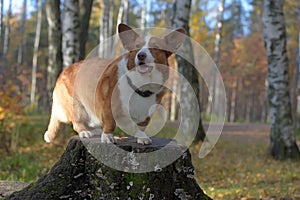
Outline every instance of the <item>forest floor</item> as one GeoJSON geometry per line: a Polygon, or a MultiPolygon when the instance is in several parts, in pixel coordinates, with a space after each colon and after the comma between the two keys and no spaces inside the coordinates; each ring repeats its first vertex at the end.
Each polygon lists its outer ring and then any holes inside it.
{"type": "MultiPolygon", "coordinates": [[[[223,131],[214,149],[203,159],[198,158],[199,145],[190,148],[195,169],[195,178],[203,190],[214,199],[240,199],[261,199],[265,200],[270,199],[287,199],[300,200],[300,161],[275,161],[269,154],[269,126],[258,124],[225,124],[223,131]]],[[[36,180],[47,172],[59,158],[62,154],[67,144],[69,138],[75,133],[69,128],[65,128],[64,133],[60,134],[55,143],[50,145],[46,143],[42,140],[46,125],[47,127],[48,117],[32,117],[20,133],[16,150],[9,153],[5,152],[3,148],[0,148],[0,180],[22,181],[28,183],[36,180]]],[[[168,126],[162,130],[168,133],[175,131],[173,126],[168,126]]],[[[298,135],[298,142],[300,137],[298,135]]]]}
{"type": "MultiPolygon", "coordinates": [[[[214,149],[204,159],[199,159],[196,155],[200,147],[194,147],[190,149],[193,155],[193,161],[195,168],[195,176],[198,182],[208,195],[215,199],[261,199],[265,200],[270,199],[289,199],[300,200],[300,161],[275,161],[269,154],[269,138],[270,130],[269,125],[257,124],[231,124],[227,123],[224,127],[223,131],[214,149]]],[[[300,147],[300,142],[298,139],[298,144],[300,147]]]]}

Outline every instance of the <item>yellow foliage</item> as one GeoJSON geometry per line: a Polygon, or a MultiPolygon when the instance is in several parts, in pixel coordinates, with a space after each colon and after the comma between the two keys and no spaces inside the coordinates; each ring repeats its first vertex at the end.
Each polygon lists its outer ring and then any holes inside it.
{"type": "Polygon", "coordinates": [[[1,144],[0,148],[5,149],[11,151],[15,151],[17,146],[20,129],[20,125],[24,123],[25,116],[23,112],[23,108],[22,104],[24,101],[24,95],[20,92],[16,83],[11,80],[7,80],[6,83],[0,84],[0,136],[1,144]]]}
{"type": "Polygon", "coordinates": [[[5,116],[5,112],[0,112],[0,120],[4,120],[5,116]]]}

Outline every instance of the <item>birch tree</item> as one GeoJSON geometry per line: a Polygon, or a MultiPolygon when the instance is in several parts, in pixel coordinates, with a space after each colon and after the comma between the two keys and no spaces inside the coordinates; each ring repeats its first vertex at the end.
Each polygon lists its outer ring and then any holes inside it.
{"type": "Polygon", "coordinates": [[[1,72],[3,72],[5,70],[6,64],[7,55],[9,46],[9,42],[10,28],[10,22],[12,15],[12,0],[9,0],[9,5],[7,17],[5,29],[4,38],[3,50],[2,59],[2,67],[0,71],[1,72]]]}
{"type": "Polygon", "coordinates": [[[52,93],[56,80],[63,67],[62,58],[62,36],[60,12],[60,0],[46,0],[46,10],[48,26],[48,54],[49,54],[47,70],[47,91],[49,99],[51,99],[52,95],[52,93]]]}
{"type": "Polygon", "coordinates": [[[22,65],[23,61],[23,46],[24,40],[25,26],[27,10],[27,0],[23,0],[22,15],[19,27],[20,33],[20,40],[18,50],[18,55],[17,62],[18,66],[22,65]]]}
{"type": "Polygon", "coordinates": [[[263,16],[264,28],[264,37],[266,53],[268,61],[268,73],[267,77],[268,85],[268,95],[270,110],[271,137],[270,146],[271,154],[275,159],[300,158],[300,153],[296,143],[293,128],[291,108],[289,85],[288,60],[286,46],[286,32],[284,20],[283,5],[283,0],[264,0],[264,12],[263,16]]]}
{"type": "MultiPolygon", "coordinates": [[[[117,17],[117,24],[120,24],[122,22],[122,18],[124,10],[124,7],[122,3],[119,8],[118,14],[117,17]]],[[[116,29],[116,34],[117,32],[117,27],[116,29]]]]}
{"type": "Polygon", "coordinates": [[[2,39],[3,25],[3,0],[0,0],[0,48],[2,43],[2,39]]]}
{"type": "MultiPolygon", "coordinates": [[[[109,26],[109,0],[101,0],[101,10],[102,14],[100,19],[99,36],[99,43],[101,43],[106,39],[108,38],[109,26]]],[[[107,42],[99,46],[99,56],[103,58],[106,58],[108,50],[108,46],[107,42]]]]}
{"type": "Polygon", "coordinates": [[[296,65],[294,67],[293,74],[293,78],[291,92],[291,100],[293,115],[293,119],[296,120],[297,111],[298,103],[298,93],[299,75],[299,61],[300,51],[299,53],[300,47],[300,33],[299,31],[298,39],[298,43],[297,58],[296,65]]]}
{"type": "Polygon", "coordinates": [[[141,14],[141,29],[144,33],[145,30],[146,24],[146,16],[147,8],[147,4],[146,0],[143,0],[143,2],[141,14]]]}
{"type": "MultiPolygon", "coordinates": [[[[222,38],[223,17],[224,12],[224,8],[225,0],[221,0],[221,1],[218,6],[218,13],[217,26],[217,30],[215,38],[215,42],[213,58],[214,61],[217,66],[219,65],[220,51],[220,46],[222,38]]],[[[218,91],[216,91],[216,85],[218,85],[216,75],[217,77],[217,73],[214,69],[212,76],[211,77],[211,88],[209,88],[211,93],[208,100],[207,111],[206,110],[207,115],[210,115],[212,110],[212,105],[216,103],[214,100],[219,98],[215,98],[218,93],[218,91]]]]}
{"type": "MultiPolygon", "coordinates": [[[[188,113],[194,113],[194,107],[190,105],[193,97],[187,91],[187,84],[191,85],[194,91],[199,103],[199,86],[198,73],[191,63],[184,59],[180,56],[176,56],[178,67],[179,73],[185,77],[190,83],[184,82],[180,83],[181,88],[181,92],[180,96],[182,97],[180,100],[180,105],[182,110],[188,111],[188,113]]],[[[172,20],[172,24],[173,28],[181,27],[185,29],[187,36],[189,36],[189,23],[191,4],[191,0],[175,0],[173,10],[174,15],[172,20]]],[[[189,50],[193,49],[191,43],[191,42],[188,38],[187,41],[183,43],[182,48],[185,56],[190,56],[189,60],[194,61],[194,54],[189,50]]],[[[195,143],[201,141],[199,140],[204,140],[205,135],[199,111],[199,124],[197,133],[196,137],[194,141],[195,143]]],[[[190,120],[188,119],[181,119],[184,120],[190,120]]],[[[187,123],[192,123],[188,121],[187,123]]]]}
{"type": "Polygon", "coordinates": [[[79,0],[64,0],[64,5],[63,26],[63,67],[65,68],[74,63],[80,60],[80,28],[79,7],[79,0]]]}
{"type": "Polygon", "coordinates": [[[123,23],[128,24],[129,9],[129,0],[123,0],[123,13],[124,11],[123,19],[123,23]]]}
{"type": "Polygon", "coordinates": [[[38,60],[38,52],[39,48],[41,31],[42,21],[42,5],[41,0],[37,0],[37,11],[38,9],[37,17],[36,32],[34,44],[34,52],[32,66],[32,79],[31,86],[30,101],[33,106],[36,102],[36,76],[38,60]]]}

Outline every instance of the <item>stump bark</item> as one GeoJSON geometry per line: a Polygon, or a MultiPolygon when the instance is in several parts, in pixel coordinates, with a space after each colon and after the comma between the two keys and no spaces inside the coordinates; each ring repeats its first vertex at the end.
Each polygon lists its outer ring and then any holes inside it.
{"type": "MultiPolygon", "coordinates": [[[[69,142],[65,151],[59,160],[45,176],[41,178],[36,182],[31,184],[22,190],[11,194],[7,199],[33,200],[56,199],[98,199],[111,200],[118,199],[122,200],[145,199],[171,200],[178,199],[189,199],[194,200],[211,199],[202,190],[196,182],[194,178],[194,169],[192,165],[190,152],[187,149],[176,161],[165,167],[161,168],[157,164],[152,172],[142,173],[133,173],[135,169],[143,169],[143,163],[136,164],[124,161],[117,152],[113,151],[112,146],[116,146],[126,151],[129,155],[133,152],[144,153],[153,152],[165,148],[167,153],[163,156],[170,156],[182,151],[183,147],[167,139],[153,139],[153,144],[144,146],[136,144],[132,139],[121,139],[116,145],[108,144],[101,144],[98,140],[90,139],[83,140],[73,136],[69,142]],[[113,160],[113,164],[121,166],[124,170],[120,171],[107,166],[100,160],[96,158],[94,150],[107,159],[113,160]]],[[[163,160],[168,157],[162,157],[161,160],[163,160]]],[[[150,158],[149,162],[153,162],[150,158]]]]}

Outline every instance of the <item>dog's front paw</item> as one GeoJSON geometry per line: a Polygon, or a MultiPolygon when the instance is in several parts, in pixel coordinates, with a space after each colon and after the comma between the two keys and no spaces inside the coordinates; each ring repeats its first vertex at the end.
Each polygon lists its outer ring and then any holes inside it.
{"type": "Polygon", "coordinates": [[[152,144],[152,140],[148,137],[143,137],[145,138],[137,138],[137,143],[140,144],[146,145],[151,144],[152,144]]]}
{"type": "Polygon", "coordinates": [[[116,143],[114,138],[113,135],[114,134],[108,134],[102,133],[101,138],[101,143],[108,143],[106,144],[112,143],[116,143]]]}
{"type": "Polygon", "coordinates": [[[86,131],[88,130],[79,132],[79,137],[84,138],[89,138],[93,136],[93,133],[90,131],[86,131]]]}
{"type": "Polygon", "coordinates": [[[84,138],[90,138],[94,136],[100,136],[101,134],[101,129],[95,129],[93,130],[88,130],[82,131],[79,133],[79,137],[84,138]]]}

